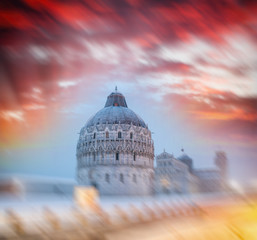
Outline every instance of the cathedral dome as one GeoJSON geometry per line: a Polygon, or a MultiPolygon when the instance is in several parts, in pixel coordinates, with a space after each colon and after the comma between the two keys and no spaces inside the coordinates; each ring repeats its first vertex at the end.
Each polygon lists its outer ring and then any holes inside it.
{"type": "Polygon", "coordinates": [[[183,154],[179,157],[178,158],[179,160],[188,166],[190,172],[192,172],[193,168],[193,162],[192,158],[190,158],[187,154],[183,154]]]}
{"type": "Polygon", "coordinates": [[[125,98],[121,93],[117,92],[112,92],[107,98],[107,100],[104,108],[97,112],[94,116],[90,118],[86,124],[86,127],[89,127],[100,124],[131,124],[137,126],[144,127],[142,128],[147,128],[147,126],[143,120],[135,113],[130,109],[127,106],[125,98]]]}

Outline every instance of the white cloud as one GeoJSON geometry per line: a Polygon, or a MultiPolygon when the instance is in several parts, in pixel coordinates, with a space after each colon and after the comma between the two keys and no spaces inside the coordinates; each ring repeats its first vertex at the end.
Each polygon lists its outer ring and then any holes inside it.
{"type": "Polygon", "coordinates": [[[68,88],[72,86],[74,86],[78,84],[78,82],[74,81],[59,81],[58,84],[59,87],[64,88],[68,88]]]}
{"type": "Polygon", "coordinates": [[[26,110],[35,110],[44,109],[47,107],[45,105],[37,104],[26,104],[28,105],[24,105],[23,108],[26,110]]]}
{"type": "Polygon", "coordinates": [[[33,45],[29,47],[29,51],[30,53],[36,60],[41,61],[48,61],[50,56],[50,52],[48,48],[40,46],[34,45],[33,45]]]}
{"type": "Polygon", "coordinates": [[[18,111],[4,110],[6,111],[1,111],[0,114],[0,118],[1,118],[5,120],[10,121],[15,120],[20,122],[24,122],[25,118],[24,120],[24,113],[22,111],[18,111]]]}
{"type": "Polygon", "coordinates": [[[31,90],[33,90],[33,92],[38,93],[42,93],[42,90],[39,88],[35,87],[31,90]]]}
{"type": "Polygon", "coordinates": [[[117,46],[113,44],[109,43],[101,44],[96,43],[92,43],[87,41],[85,44],[88,50],[91,57],[105,64],[112,64],[116,65],[120,63],[121,49],[117,46]]]}

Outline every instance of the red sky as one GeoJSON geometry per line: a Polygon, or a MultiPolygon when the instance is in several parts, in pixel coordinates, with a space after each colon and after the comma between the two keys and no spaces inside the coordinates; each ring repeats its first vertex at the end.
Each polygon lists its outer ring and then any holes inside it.
{"type": "MultiPolygon", "coordinates": [[[[77,134],[65,141],[62,137],[65,131],[76,134],[90,116],[102,107],[107,96],[117,85],[127,98],[128,105],[140,114],[155,132],[156,155],[165,147],[167,151],[179,154],[179,147],[184,146],[188,154],[193,156],[197,164],[211,163],[214,150],[218,148],[225,150],[236,165],[248,159],[247,165],[256,169],[257,127],[257,4],[253,1],[219,1],[215,0],[167,1],[138,0],[94,1],[12,0],[0,1],[0,145],[3,167],[16,165],[17,158],[22,150],[24,159],[33,162],[31,152],[43,154],[56,146],[69,146],[70,157],[74,157],[77,134]],[[213,152],[199,154],[203,149],[213,152]]],[[[65,157],[65,153],[57,153],[59,158],[65,157]]],[[[251,169],[252,175],[257,176],[256,172],[251,169]]],[[[57,157],[51,154],[49,158],[57,157]]],[[[68,162],[76,159],[67,159],[68,162]]]]}

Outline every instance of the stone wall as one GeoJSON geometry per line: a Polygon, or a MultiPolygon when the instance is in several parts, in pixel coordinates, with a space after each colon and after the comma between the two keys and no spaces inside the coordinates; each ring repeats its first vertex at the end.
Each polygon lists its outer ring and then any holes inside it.
{"type": "Polygon", "coordinates": [[[147,195],[152,193],[153,179],[154,155],[154,146],[151,137],[151,133],[148,129],[130,124],[100,124],[87,128],[82,128],[77,147],[77,175],[79,184],[86,185],[93,185],[99,190],[100,194],[109,195],[115,194],[128,195],[147,195]]]}

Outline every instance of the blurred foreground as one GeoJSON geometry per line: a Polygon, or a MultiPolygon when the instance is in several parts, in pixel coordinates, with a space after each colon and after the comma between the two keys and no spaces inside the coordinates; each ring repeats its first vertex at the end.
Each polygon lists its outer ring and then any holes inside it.
{"type": "Polygon", "coordinates": [[[14,202],[4,203],[1,198],[0,225],[0,239],[117,239],[121,240],[126,239],[207,239],[257,239],[257,192],[245,194],[231,193],[211,195],[191,196],[176,196],[178,197],[165,196],[161,198],[114,198],[104,198],[99,202],[93,198],[83,207],[77,203],[67,200],[63,203],[56,201],[41,202],[41,204],[31,206],[26,209],[23,204],[12,208],[9,206],[15,206],[14,202]]]}

